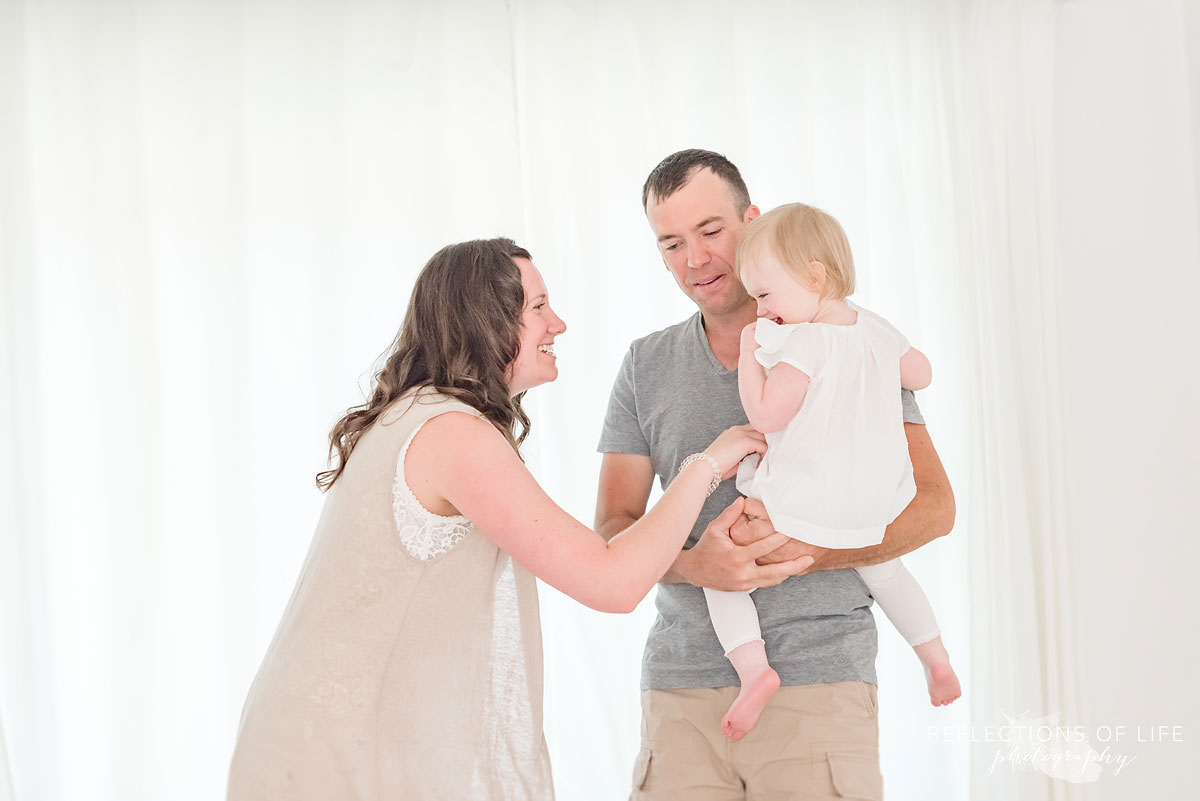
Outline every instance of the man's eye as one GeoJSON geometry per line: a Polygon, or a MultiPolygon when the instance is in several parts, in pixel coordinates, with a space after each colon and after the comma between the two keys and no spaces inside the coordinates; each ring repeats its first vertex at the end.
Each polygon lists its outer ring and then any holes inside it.
{"type": "Polygon", "coordinates": [[[666,246],[665,245],[663,249],[668,252],[673,251],[679,247],[678,243],[673,243],[666,246]]]}
{"type": "Polygon", "coordinates": [[[705,232],[704,235],[709,237],[714,236],[720,233],[724,229],[716,229],[709,231],[705,232]]]}

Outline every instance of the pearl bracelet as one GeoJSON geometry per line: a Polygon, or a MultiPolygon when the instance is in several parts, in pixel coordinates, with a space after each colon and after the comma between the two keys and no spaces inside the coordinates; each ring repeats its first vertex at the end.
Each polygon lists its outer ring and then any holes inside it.
{"type": "Polygon", "coordinates": [[[712,494],[722,481],[722,473],[718,461],[712,456],[706,453],[701,452],[692,454],[688,456],[681,462],[679,470],[681,472],[691,464],[701,460],[705,460],[710,464],[713,469],[713,478],[708,487],[706,497],[712,494]]]}

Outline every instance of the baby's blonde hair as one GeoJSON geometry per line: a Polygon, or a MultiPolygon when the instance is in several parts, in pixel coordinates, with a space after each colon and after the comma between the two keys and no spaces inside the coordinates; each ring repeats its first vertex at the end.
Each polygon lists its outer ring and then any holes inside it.
{"type": "Polygon", "coordinates": [[[812,286],[816,275],[810,264],[815,261],[825,265],[825,281],[820,290],[822,298],[841,299],[853,294],[855,281],[854,263],[849,243],[844,231],[836,219],[822,210],[800,203],[792,203],[780,206],[758,217],[746,227],[736,253],[736,268],[740,279],[746,261],[768,249],[799,282],[806,286],[812,286]]]}

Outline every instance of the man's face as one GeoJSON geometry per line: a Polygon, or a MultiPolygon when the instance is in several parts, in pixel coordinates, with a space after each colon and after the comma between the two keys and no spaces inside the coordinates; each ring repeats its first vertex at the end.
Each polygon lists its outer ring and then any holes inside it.
{"type": "Polygon", "coordinates": [[[665,199],[651,198],[646,212],[664,262],[680,287],[706,315],[729,315],[754,305],[742,286],[733,267],[736,250],[745,226],[760,213],[753,204],[739,216],[727,184],[709,169],[703,168],[694,173],[684,186],[665,199]]]}

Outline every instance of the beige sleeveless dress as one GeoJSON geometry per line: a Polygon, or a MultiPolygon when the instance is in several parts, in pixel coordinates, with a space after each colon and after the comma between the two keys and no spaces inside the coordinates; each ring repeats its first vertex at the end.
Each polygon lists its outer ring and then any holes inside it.
{"type": "Polygon", "coordinates": [[[343,474],[329,492],[301,576],[245,704],[227,788],[230,801],[304,799],[552,799],[553,789],[542,725],[542,653],[536,579],[463,518],[433,515],[416,502],[403,469],[404,454],[415,433],[426,420],[453,410],[478,415],[475,409],[425,389],[400,400],[359,440],[343,474]]]}

